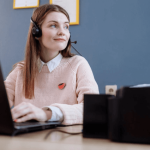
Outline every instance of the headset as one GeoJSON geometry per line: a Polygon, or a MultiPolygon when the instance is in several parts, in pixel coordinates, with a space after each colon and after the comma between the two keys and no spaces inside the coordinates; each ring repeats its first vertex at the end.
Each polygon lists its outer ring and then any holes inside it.
{"type": "MultiPolygon", "coordinates": [[[[42,36],[42,30],[38,27],[37,23],[33,21],[32,16],[30,20],[31,22],[32,24],[33,22],[32,33],[33,36],[38,38],[42,36]]],[[[71,36],[70,34],[70,39],[69,39],[71,43],[72,43],[76,44],[77,42],[78,41],[71,42],[71,36]]],[[[80,55],[82,56],[75,48],[71,45],[74,50],[80,55]]]]}
{"type": "Polygon", "coordinates": [[[38,38],[42,36],[42,31],[38,26],[33,20],[31,16],[31,20],[30,20],[33,24],[34,26],[32,28],[32,34],[33,36],[38,38]]]}

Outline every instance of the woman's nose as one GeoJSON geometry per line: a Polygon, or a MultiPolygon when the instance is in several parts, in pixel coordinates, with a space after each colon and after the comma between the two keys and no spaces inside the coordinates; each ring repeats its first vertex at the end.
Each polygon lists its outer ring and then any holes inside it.
{"type": "Polygon", "coordinates": [[[63,27],[59,27],[58,31],[58,35],[65,35],[65,31],[63,27]]]}

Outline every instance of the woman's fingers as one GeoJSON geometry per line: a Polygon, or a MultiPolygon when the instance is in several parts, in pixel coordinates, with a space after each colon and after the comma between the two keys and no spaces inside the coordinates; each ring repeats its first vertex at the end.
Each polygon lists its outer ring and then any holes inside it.
{"type": "Polygon", "coordinates": [[[32,112],[31,108],[27,107],[28,108],[23,108],[22,110],[18,111],[17,112],[13,114],[13,118],[16,119],[26,115],[30,113],[32,113],[32,112]]]}
{"type": "Polygon", "coordinates": [[[17,122],[24,122],[28,120],[34,119],[38,121],[45,121],[47,120],[47,116],[45,111],[44,110],[33,105],[29,103],[24,102],[14,107],[11,111],[12,112],[13,120],[15,120],[17,122]]]}
{"type": "Polygon", "coordinates": [[[20,104],[15,107],[11,110],[13,118],[13,120],[14,120],[28,114],[32,112],[32,107],[29,105],[31,104],[25,103],[24,102],[20,104]]]}
{"type": "Polygon", "coordinates": [[[34,113],[29,113],[31,114],[28,114],[18,119],[16,119],[16,122],[23,122],[33,119],[35,119],[35,117],[34,113]]]}

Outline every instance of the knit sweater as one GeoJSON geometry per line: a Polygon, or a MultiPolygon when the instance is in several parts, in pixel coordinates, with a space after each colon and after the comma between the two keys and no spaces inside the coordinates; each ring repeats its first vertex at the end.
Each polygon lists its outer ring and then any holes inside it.
{"type": "Polygon", "coordinates": [[[23,93],[23,64],[18,64],[16,68],[9,74],[5,81],[4,81],[10,105],[10,107],[15,106],[23,102],[28,102],[40,108],[41,108],[45,106],[54,106],[59,108],[62,112],[64,116],[64,120],[63,120],[62,124],[68,125],[75,124],[82,124],[83,122],[83,104],[84,94],[87,93],[99,93],[98,87],[93,75],[92,71],[87,61],[83,57],[79,56],[75,56],[67,58],[63,57],[59,65],[51,72],[50,73],[47,66],[43,66],[41,70],[37,75],[35,79],[34,90],[34,98],[30,99],[26,99],[23,93]],[[65,83],[66,85],[63,89],[59,89],[58,85],[62,83],[65,83]]]}

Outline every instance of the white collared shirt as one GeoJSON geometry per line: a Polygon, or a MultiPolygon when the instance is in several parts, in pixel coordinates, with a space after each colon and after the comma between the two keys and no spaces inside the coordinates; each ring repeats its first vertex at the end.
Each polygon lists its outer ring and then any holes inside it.
{"type": "Polygon", "coordinates": [[[60,63],[63,57],[60,52],[56,57],[49,61],[50,62],[44,63],[41,59],[41,63],[39,67],[39,72],[41,72],[43,65],[47,65],[50,72],[52,72],[60,63]]]}
{"type": "MultiPolygon", "coordinates": [[[[50,72],[52,72],[60,63],[63,57],[60,52],[56,57],[49,61],[50,62],[44,63],[41,59],[41,63],[39,67],[39,72],[41,72],[43,65],[47,65],[50,72]]],[[[63,121],[63,114],[59,108],[54,106],[46,106],[41,109],[46,109],[44,110],[49,109],[52,111],[52,116],[50,120],[48,121],[61,121],[59,122],[63,121]]]]}

